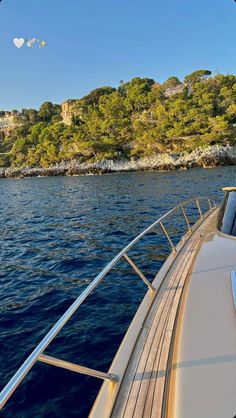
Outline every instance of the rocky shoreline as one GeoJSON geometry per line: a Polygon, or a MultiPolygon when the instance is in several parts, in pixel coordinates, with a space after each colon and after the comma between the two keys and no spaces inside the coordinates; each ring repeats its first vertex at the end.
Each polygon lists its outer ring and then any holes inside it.
{"type": "Polygon", "coordinates": [[[153,170],[160,171],[166,171],[178,169],[186,169],[198,167],[206,168],[230,165],[236,165],[236,147],[228,146],[215,145],[205,148],[198,148],[190,153],[185,153],[160,154],[136,160],[124,160],[118,161],[108,160],[104,160],[92,163],[80,163],[75,160],[65,162],[46,168],[35,168],[31,167],[19,168],[9,167],[0,169],[0,178],[42,177],[59,176],[87,175],[92,174],[102,174],[133,171],[149,171],[153,170]]]}

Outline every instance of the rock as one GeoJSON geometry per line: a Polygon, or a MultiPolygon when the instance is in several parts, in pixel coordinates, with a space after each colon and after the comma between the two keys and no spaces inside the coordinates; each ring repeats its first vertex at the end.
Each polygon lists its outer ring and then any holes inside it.
{"type": "Polygon", "coordinates": [[[69,176],[78,175],[103,174],[119,172],[156,170],[161,171],[168,171],[176,169],[187,169],[197,167],[215,167],[225,165],[236,165],[236,147],[217,145],[204,148],[198,148],[190,153],[186,153],[158,154],[140,159],[136,159],[115,161],[106,159],[92,163],[81,163],[75,160],[66,161],[47,168],[36,168],[32,167],[18,168],[9,167],[0,169],[0,178],[5,178],[16,177],[14,178],[29,177],[58,176],[68,175],[69,176]]]}

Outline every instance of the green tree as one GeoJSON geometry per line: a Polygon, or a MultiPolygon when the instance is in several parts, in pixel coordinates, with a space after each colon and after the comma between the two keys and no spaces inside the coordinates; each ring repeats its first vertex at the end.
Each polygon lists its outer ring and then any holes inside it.
{"type": "Polygon", "coordinates": [[[60,115],[61,111],[61,107],[59,105],[51,103],[52,102],[46,102],[41,105],[38,113],[40,118],[45,122],[50,122],[53,116],[56,115],[60,115]]]}
{"type": "Polygon", "coordinates": [[[161,87],[162,87],[162,89],[172,88],[182,84],[180,80],[175,76],[171,76],[173,77],[170,77],[163,83],[161,87]]]}
{"type": "Polygon", "coordinates": [[[82,104],[86,106],[93,105],[97,105],[99,101],[100,97],[104,96],[105,95],[109,95],[115,91],[117,89],[108,86],[104,86],[91,91],[87,96],[84,96],[81,100],[82,104]]]}
{"type": "Polygon", "coordinates": [[[190,85],[194,85],[196,83],[205,79],[210,76],[212,72],[209,70],[204,70],[203,69],[195,71],[189,75],[186,76],[184,80],[186,82],[184,83],[189,83],[190,85]]]}
{"type": "Polygon", "coordinates": [[[22,109],[22,112],[21,112],[23,116],[28,121],[33,124],[37,123],[40,119],[40,117],[38,113],[35,109],[22,109]]]}

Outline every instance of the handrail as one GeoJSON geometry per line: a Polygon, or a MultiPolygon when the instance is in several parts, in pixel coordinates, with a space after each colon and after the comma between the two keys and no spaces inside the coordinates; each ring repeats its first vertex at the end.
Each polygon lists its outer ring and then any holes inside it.
{"type": "Polygon", "coordinates": [[[203,216],[199,201],[206,199],[208,203],[210,212],[215,209],[216,206],[213,200],[206,197],[194,197],[179,204],[162,216],[143,231],[136,237],[118,253],[92,281],[82,293],[78,297],[67,310],[59,319],[36,347],[3,389],[0,395],[0,408],[1,410],[8,400],[32,368],[34,364],[38,361],[50,364],[59,367],[67,368],[67,369],[97,377],[114,382],[119,380],[119,376],[97,371],[47,356],[43,354],[46,349],[69,320],[79,307],[113,267],[117,264],[120,259],[124,258],[133,268],[138,275],[145,283],[151,292],[156,291],[156,290],[126,253],[142,238],[149,232],[159,225],[170,244],[174,255],[176,255],[176,249],[163,223],[165,219],[179,209],[181,210],[187,225],[190,235],[192,232],[191,226],[184,207],[190,203],[195,202],[200,215],[200,219],[203,220],[203,216]]]}

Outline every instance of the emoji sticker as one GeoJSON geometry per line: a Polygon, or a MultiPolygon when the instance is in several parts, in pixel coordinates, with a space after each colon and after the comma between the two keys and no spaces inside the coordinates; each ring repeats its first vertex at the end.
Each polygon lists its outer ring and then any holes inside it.
{"type": "Polygon", "coordinates": [[[23,38],[14,38],[13,41],[14,45],[19,49],[20,48],[24,45],[25,41],[23,38]]]}

